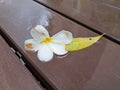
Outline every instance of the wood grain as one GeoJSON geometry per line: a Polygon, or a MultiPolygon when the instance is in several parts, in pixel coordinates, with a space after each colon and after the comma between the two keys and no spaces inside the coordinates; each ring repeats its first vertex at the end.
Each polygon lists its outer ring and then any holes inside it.
{"type": "Polygon", "coordinates": [[[62,16],[48,9],[43,6],[38,4],[33,1],[29,0],[21,0],[23,1],[15,0],[9,0],[9,2],[6,1],[2,4],[0,4],[0,25],[2,28],[2,32],[4,32],[9,39],[18,49],[26,59],[26,61],[30,63],[35,70],[39,77],[39,79],[41,75],[44,79],[46,81],[55,89],[62,90],[115,90],[119,90],[120,86],[119,84],[120,82],[119,75],[120,77],[119,67],[120,69],[120,54],[119,56],[120,51],[120,47],[119,45],[104,38],[103,38],[98,42],[92,46],[83,50],[75,52],[69,52],[67,56],[65,57],[54,56],[53,60],[47,63],[40,62],[37,58],[37,53],[33,53],[25,51],[24,46],[23,44],[26,39],[28,39],[32,38],[30,34],[30,32],[31,28],[35,26],[36,24],[40,24],[46,26],[46,27],[50,33],[50,35],[53,35],[63,29],[67,30],[72,32],[74,37],[83,37],[96,36],[97,34],[81,26],[62,16]]]}
{"type": "Polygon", "coordinates": [[[105,33],[111,37],[119,41],[120,41],[120,29],[119,31],[120,25],[120,1],[118,0],[108,0],[110,1],[106,0],[34,0],[37,1],[63,14],[77,21],[78,22],[82,23],[94,29],[103,33],[105,33]]]}
{"type": "Polygon", "coordinates": [[[7,44],[0,35],[0,90],[42,90],[41,86],[39,85],[38,84],[34,77],[32,75],[25,67],[20,61],[16,55],[12,52],[10,48],[7,44]]]}

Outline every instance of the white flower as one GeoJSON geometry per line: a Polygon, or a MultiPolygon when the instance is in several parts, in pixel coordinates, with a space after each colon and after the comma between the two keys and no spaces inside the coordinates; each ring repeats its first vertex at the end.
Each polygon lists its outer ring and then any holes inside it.
{"type": "Polygon", "coordinates": [[[53,57],[53,53],[55,53],[57,55],[63,55],[67,53],[67,51],[65,49],[65,44],[67,44],[71,42],[73,38],[72,35],[72,33],[68,31],[63,30],[59,32],[51,37],[50,37],[48,32],[43,26],[39,25],[36,26],[36,27],[31,30],[31,34],[33,38],[34,39],[29,39],[24,42],[25,48],[26,50],[33,51],[38,51],[37,56],[40,61],[44,61],[45,62],[50,61],[53,57]]]}

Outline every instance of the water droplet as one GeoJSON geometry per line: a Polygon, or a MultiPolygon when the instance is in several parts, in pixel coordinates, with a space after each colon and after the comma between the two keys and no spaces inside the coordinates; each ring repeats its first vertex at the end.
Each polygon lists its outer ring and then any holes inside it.
{"type": "Polygon", "coordinates": [[[69,53],[62,55],[55,55],[56,58],[65,58],[68,54],[69,53]]]}

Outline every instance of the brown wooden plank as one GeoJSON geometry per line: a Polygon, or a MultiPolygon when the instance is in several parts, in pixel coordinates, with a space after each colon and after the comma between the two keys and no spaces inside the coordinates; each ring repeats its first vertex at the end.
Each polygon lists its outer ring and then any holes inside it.
{"type": "Polygon", "coordinates": [[[35,79],[32,75],[19,60],[17,56],[12,52],[10,48],[7,44],[0,35],[0,90],[42,90],[41,86],[39,85],[38,84],[36,80],[35,79]]]}
{"type": "Polygon", "coordinates": [[[118,0],[36,0],[42,3],[43,4],[47,5],[47,6],[68,16],[69,17],[73,18],[73,19],[83,23],[101,32],[106,33],[110,36],[119,41],[120,41],[120,29],[119,31],[120,25],[120,1],[118,0]]]}
{"type": "Polygon", "coordinates": [[[36,24],[40,24],[45,25],[49,20],[49,25],[47,28],[49,31],[51,35],[52,35],[61,30],[61,29],[65,29],[72,32],[74,37],[79,37],[77,36],[85,37],[98,35],[89,30],[65,18],[57,14],[52,11],[47,9],[40,5],[32,1],[28,0],[22,0],[22,2],[17,0],[10,0],[10,2],[7,2],[7,1],[0,5],[0,24],[3,29],[2,31],[7,35],[16,46],[19,50],[26,58],[31,64],[38,72],[38,74],[42,75],[45,80],[55,89],[64,90],[94,90],[101,90],[102,87],[102,90],[119,90],[120,86],[119,84],[120,82],[119,76],[120,76],[119,70],[120,64],[119,66],[120,60],[120,55],[119,57],[120,50],[120,46],[104,38],[94,45],[86,49],[80,51],[74,52],[69,53],[66,57],[62,58],[59,58],[55,56],[53,60],[47,63],[40,62],[36,57],[36,53],[32,53],[25,51],[24,46],[23,44],[26,39],[31,38],[30,33],[30,29],[36,25],[36,24]],[[48,19],[43,21],[45,22],[44,23],[42,22],[43,18],[47,17],[48,19]]]}

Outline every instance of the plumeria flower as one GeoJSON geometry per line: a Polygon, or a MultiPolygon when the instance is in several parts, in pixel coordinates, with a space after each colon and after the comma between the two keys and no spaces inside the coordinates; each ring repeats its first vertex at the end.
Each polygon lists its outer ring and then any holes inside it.
{"type": "Polygon", "coordinates": [[[53,57],[53,53],[57,55],[63,55],[67,53],[68,51],[65,50],[65,44],[69,44],[73,39],[72,33],[68,31],[63,30],[59,32],[51,37],[50,37],[48,32],[43,26],[39,25],[38,25],[31,30],[31,35],[33,38],[34,39],[29,39],[24,42],[25,49],[29,51],[36,51],[34,52],[38,51],[37,56],[40,61],[44,61],[45,62],[50,61],[53,57]]]}

